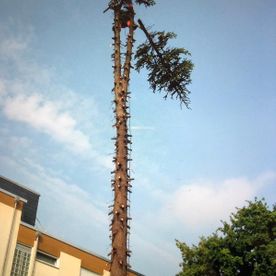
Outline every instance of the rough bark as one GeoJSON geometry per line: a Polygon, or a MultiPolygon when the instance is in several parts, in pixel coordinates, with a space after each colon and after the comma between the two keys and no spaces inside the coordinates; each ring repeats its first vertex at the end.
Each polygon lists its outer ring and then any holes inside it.
{"type": "MultiPolygon", "coordinates": [[[[134,30],[133,23],[134,13],[132,8],[132,14],[131,23],[128,29],[129,31],[127,38],[126,50],[124,64],[122,69],[121,54],[121,36],[120,38],[121,28],[120,15],[121,7],[119,6],[114,8],[114,23],[113,27],[114,33],[114,85],[115,121],[116,134],[115,141],[115,156],[113,160],[115,164],[114,177],[112,184],[114,192],[114,203],[112,212],[111,233],[112,244],[111,261],[111,276],[126,276],[128,267],[128,257],[130,253],[128,249],[128,230],[129,226],[128,222],[130,218],[128,216],[128,196],[131,186],[131,181],[129,173],[129,151],[130,137],[128,127],[129,114],[128,111],[128,88],[131,65],[131,61],[133,42],[133,36],[134,30]]],[[[129,0],[130,5],[133,4],[129,0]]]]}

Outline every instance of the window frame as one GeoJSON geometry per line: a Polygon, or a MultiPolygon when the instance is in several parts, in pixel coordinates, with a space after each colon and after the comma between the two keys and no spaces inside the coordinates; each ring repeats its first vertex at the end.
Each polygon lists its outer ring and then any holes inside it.
{"type": "Polygon", "coordinates": [[[55,267],[58,267],[58,258],[47,253],[43,251],[39,250],[37,250],[35,260],[42,263],[55,267]]]}
{"type": "Polygon", "coordinates": [[[31,255],[31,248],[25,245],[18,243],[17,242],[15,249],[12,263],[11,276],[27,276],[30,267],[31,255]]]}

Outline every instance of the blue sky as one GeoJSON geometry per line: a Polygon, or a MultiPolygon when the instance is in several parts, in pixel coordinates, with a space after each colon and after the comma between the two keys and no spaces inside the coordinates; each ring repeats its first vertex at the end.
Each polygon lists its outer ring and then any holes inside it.
{"type": "MultiPolygon", "coordinates": [[[[275,202],[276,162],[276,95],[276,62],[275,1],[246,0],[242,1],[210,0],[177,0],[169,1],[161,0],[151,9],[137,8],[137,16],[154,30],[174,31],[178,36],[173,45],[186,48],[191,52],[195,68],[192,75],[191,94],[191,110],[181,109],[176,101],[164,101],[161,94],[152,94],[146,81],[146,72],[133,72],[131,82],[132,97],[131,101],[133,145],[133,156],[132,173],[134,178],[131,211],[133,219],[131,233],[132,265],[134,269],[151,276],[174,275],[179,269],[180,255],[175,246],[175,238],[191,243],[197,243],[199,235],[208,235],[239,206],[243,206],[246,200],[264,196],[270,205],[275,202]]],[[[110,139],[114,134],[112,106],[111,29],[112,17],[111,13],[102,14],[107,4],[101,0],[58,1],[24,0],[0,0],[0,174],[32,188],[41,194],[38,217],[41,229],[106,257],[110,249],[107,208],[112,201],[110,184],[112,165],[113,145],[110,139]]],[[[136,31],[137,44],[145,39],[142,32],[136,31]]]]}

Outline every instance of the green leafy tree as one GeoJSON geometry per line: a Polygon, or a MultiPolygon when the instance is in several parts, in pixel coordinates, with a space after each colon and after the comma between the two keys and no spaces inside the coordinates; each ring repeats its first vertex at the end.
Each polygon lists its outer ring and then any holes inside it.
{"type": "Polygon", "coordinates": [[[252,275],[257,276],[271,276],[276,275],[276,208],[270,209],[264,200],[259,200],[255,199],[255,201],[249,201],[248,206],[238,209],[236,213],[230,216],[230,223],[224,222],[222,227],[218,228],[214,234],[206,238],[202,237],[197,245],[189,246],[185,243],[176,241],[177,246],[181,252],[183,261],[181,264],[182,270],[177,276],[193,276],[198,275],[230,276],[239,275],[248,276],[252,275]]]}
{"type": "Polygon", "coordinates": [[[111,228],[112,251],[111,252],[111,276],[123,276],[127,275],[129,251],[128,246],[129,218],[128,214],[129,207],[128,194],[131,189],[131,178],[129,169],[131,136],[128,127],[128,121],[130,117],[128,106],[128,102],[130,97],[129,86],[131,68],[135,68],[138,72],[143,68],[148,69],[148,80],[153,91],[165,92],[164,97],[176,98],[188,108],[189,102],[188,94],[190,93],[186,86],[191,82],[190,75],[193,68],[193,65],[189,58],[190,55],[188,51],[182,48],[172,48],[168,46],[169,39],[175,38],[175,34],[163,32],[149,32],[139,18],[136,23],[134,5],[142,5],[149,7],[155,4],[155,0],[110,0],[105,11],[112,11],[114,16],[113,30],[114,34],[113,39],[114,51],[112,56],[113,60],[114,76],[114,107],[116,136],[114,137],[115,143],[115,155],[113,159],[115,166],[113,173],[112,186],[114,193],[114,203],[111,207],[110,215],[112,215],[111,228]],[[134,34],[136,30],[142,30],[145,34],[147,40],[135,49],[135,58],[136,62],[133,67],[131,64],[134,44],[134,34]],[[122,29],[126,30],[122,34],[122,29]]]}

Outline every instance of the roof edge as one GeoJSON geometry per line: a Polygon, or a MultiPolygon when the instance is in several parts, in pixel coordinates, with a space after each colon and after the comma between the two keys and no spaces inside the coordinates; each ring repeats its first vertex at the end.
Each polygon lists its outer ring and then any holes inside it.
{"type": "Polygon", "coordinates": [[[15,181],[3,176],[4,175],[0,175],[0,179],[1,179],[5,180],[13,184],[18,185],[18,186],[23,188],[39,196],[40,198],[40,194],[37,192],[24,185],[21,184],[15,181]]]}
{"type": "MultiPolygon", "coordinates": [[[[39,230],[38,228],[31,225],[27,223],[21,221],[21,225],[22,225],[29,228],[34,230],[37,231],[37,232],[57,240],[61,242],[71,246],[84,252],[99,258],[102,259],[102,260],[110,263],[111,260],[104,257],[94,252],[83,248],[73,243],[67,241],[58,237],[52,235],[44,231],[39,230]]],[[[132,269],[128,269],[129,272],[133,272],[134,273],[138,276],[145,276],[145,275],[138,272],[132,269]]]]}
{"type": "Polygon", "coordinates": [[[5,190],[1,188],[0,187],[0,192],[1,192],[12,197],[21,201],[24,203],[27,203],[27,200],[24,198],[14,194],[5,190]]]}

